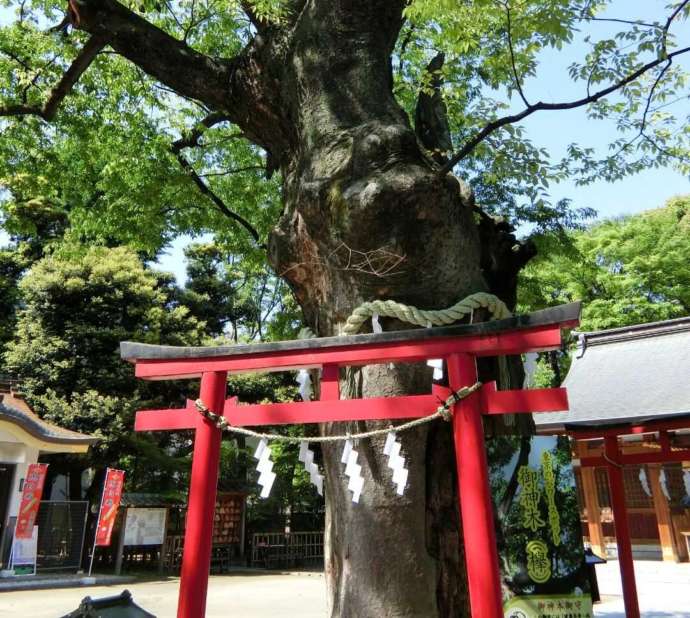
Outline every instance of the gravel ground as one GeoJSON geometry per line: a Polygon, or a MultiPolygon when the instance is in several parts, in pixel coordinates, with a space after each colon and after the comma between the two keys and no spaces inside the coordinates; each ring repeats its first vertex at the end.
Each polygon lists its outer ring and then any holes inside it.
{"type": "MultiPolygon", "coordinates": [[[[318,573],[278,574],[257,574],[214,575],[210,579],[206,618],[234,617],[243,618],[324,618],[326,614],[325,587],[323,575],[318,573]]],[[[131,591],[136,602],[159,618],[175,618],[179,580],[173,577],[165,581],[142,582],[116,586],[9,592],[0,593],[0,618],[57,618],[77,608],[82,598],[88,595],[96,598],[120,593],[125,587],[131,591]]],[[[690,563],[678,564],[650,561],[636,561],[635,565],[641,611],[644,618],[690,618],[690,563]]],[[[603,602],[595,606],[595,617],[600,618],[625,618],[617,560],[596,567],[603,602]]]]}
{"type": "MultiPolygon", "coordinates": [[[[324,618],[326,614],[325,585],[322,574],[238,574],[210,577],[206,618],[218,618],[232,616],[243,618],[324,618]]],[[[179,579],[173,578],[163,581],[134,583],[123,586],[100,586],[84,588],[6,592],[0,594],[0,618],[58,618],[77,608],[82,598],[87,595],[96,598],[117,594],[124,588],[130,590],[136,603],[159,618],[175,618],[179,579]]]]}
{"type": "MultiPolygon", "coordinates": [[[[666,562],[636,560],[635,567],[639,604],[643,618],[690,618],[690,563],[677,564],[666,562]]],[[[597,566],[597,575],[603,603],[595,605],[595,617],[600,618],[625,618],[618,562],[613,560],[606,564],[597,566]]]]}

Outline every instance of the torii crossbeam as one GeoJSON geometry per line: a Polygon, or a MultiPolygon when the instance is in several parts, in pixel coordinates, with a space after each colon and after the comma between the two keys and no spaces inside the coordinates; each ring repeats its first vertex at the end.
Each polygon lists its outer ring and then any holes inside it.
{"type": "MultiPolygon", "coordinates": [[[[442,358],[447,362],[449,389],[456,391],[477,381],[476,358],[557,349],[561,344],[561,329],[579,325],[580,302],[508,319],[456,326],[261,344],[212,347],[171,347],[122,342],[121,357],[135,364],[137,377],[158,380],[201,377],[200,397],[211,411],[225,416],[231,425],[246,426],[343,421],[407,419],[429,415],[449,392],[437,386],[432,394],[384,398],[341,400],[338,379],[340,367],[384,363],[416,362],[442,358]],[[307,368],[322,368],[320,401],[249,405],[238,405],[236,398],[226,399],[227,373],[284,371],[307,368]]],[[[463,531],[472,531],[472,543],[464,544],[472,614],[476,618],[499,618],[503,616],[499,569],[482,420],[484,415],[568,410],[565,388],[497,391],[492,383],[454,405],[452,420],[463,531]]],[[[221,436],[221,430],[197,412],[190,400],[185,409],[138,411],[134,429],[144,431],[196,429],[192,466],[177,618],[202,618],[205,613],[221,436]]]]}

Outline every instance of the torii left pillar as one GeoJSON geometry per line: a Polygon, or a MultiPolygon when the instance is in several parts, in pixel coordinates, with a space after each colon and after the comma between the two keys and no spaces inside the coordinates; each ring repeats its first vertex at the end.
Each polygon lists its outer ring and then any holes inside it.
{"type": "MultiPolygon", "coordinates": [[[[212,547],[212,535],[208,532],[213,530],[220,455],[221,430],[197,413],[191,401],[186,408],[169,412],[166,416],[165,429],[172,430],[193,429],[195,433],[182,564],[177,617],[182,618],[205,616],[208,578],[212,547]]],[[[201,375],[200,396],[212,412],[222,414],[225,403],[227,372],[206,372],[201,375]]],[[[151,422],[152,417],[138,414],[134,429],[140,431],[161,430],[160,422],[151,422]]]]}

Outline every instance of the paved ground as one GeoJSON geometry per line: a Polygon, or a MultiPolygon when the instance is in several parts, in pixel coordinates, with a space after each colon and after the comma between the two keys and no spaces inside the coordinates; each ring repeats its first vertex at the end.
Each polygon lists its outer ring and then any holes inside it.
{"type": "MultiPolygon", "coordinates": [[[[225,618],[229,616],[249,618],[325,618],[325,586],[322,574],[269,575],[257,574],[233,574],[225,576],[212,576],[210,580],[206,618],[225,618]]],[[[32,591],[6,592],[0,594],[0,618],[57,618],[77,608],[82,598],[87,595],[96,598],[120,593],[123,586],[32,591]]],[[[177,596],[179,579],[130,584],[125,587],[132,592],[134,600],[142,607],[160,618],[174,617],[176,613],[177,596]]]]}
{"type": "MultiPolygon", "coordinates": [[[[657,561],[635,561],[635,568],[641,614],[645,618],[690,618],[690,563],[677,564],[657,561]]],[[[625,618],[618,561],[611,561],[596,568],[603,603],[595,605],[595,614],[597,618],[625,618]]]]}
{"type": "MultiPolygon", "coordinates": [[[[245,618],[323,618],[325,614],[325,589],[323,576],[317,573],[301,574],[237,574],[210,577],[207,618],[234,616],[245,618]]],[[[690,618],[690,562],[679,565],[654,561],[636,561],[636,572],[642,614],[644,618],[690,618]]],[[[67,589],[8,592],[0,593],[0,618],[56,618],[76,609],[83,596],[101,597],[119,593],[125,585],[67,589]]],[[[179,579],[170,579],[166,581],[145,582],[126,585],[140,605],[161,618],[174,617],[179,579]]],[[[595,606],[596,618],[625,618],[617,561],[611,561],[604,565],[596,566],[603,602],[595,606]]]]}

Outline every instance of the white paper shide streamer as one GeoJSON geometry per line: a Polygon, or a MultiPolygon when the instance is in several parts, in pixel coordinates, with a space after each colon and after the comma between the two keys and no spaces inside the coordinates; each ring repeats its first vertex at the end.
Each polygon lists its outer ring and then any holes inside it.
{"type": "Polygon", "coordinates": [[[300,448],[298,458],[304,465],[305,469],[309,474],[311,483],[316,487],[319,495],[323,496],[323,481],[324,477],[319,472],[318,466],[314,461],[314,452],[309,447],[308,443],[305,441],[300,443],[300,448]]]}
{"type": "Polygon", "coordinates": [[[431,359],[427,361],[427,365],[433,368],[433,379],[438,381],[442,379],[444,375],[443,368],[443,359],[431,359]]]}
{"type": "Polygon", "coordinates": [[[641,467],[640,469],[639,476],[640,483],[645,494],[649,497],[653,496],[652,495],[647,476],[645,468],[641,467]]]}
{"type": "Polygon", "coordinates": [[[660,488],[667,501],[670,501],[670,495],[667,484],[667,480],[665,472],[663,468],[662,468],[659,475],[659,482],[660,488]]]}
{"type": "Polygon", "coordinates": [[[298,391],[303,401],[308,401],[311,399],[312,389],[312,384],[311,377],[309,373],[306,369],[299,370],[297,375],[296,380],[299,386],[298,391]]]}
{"type": "Polygon", "coordinates": [[[372,331],[374,334],[378,334],[383,332],[383,330],[379,320],[379,316],[377,313],[373,313],[371,317],[372,331]]]}
{"type": "Polygon", "coordinates": [[[352,501],[358,504],[364,483],[364,479],[361,475],[361,465],[357,464],[358,453],[354,448],[351,440],[346,440],[341,458],[341,462],[346,464],[345,475],[349,477],[348,490],[353,491],[352,501]]]}
{"type": "Polygon", "coordinates": [[[385,455],[389,457],[388,467],[392,469],[393,473],[393,482],[397,487],[397,494],[402,496],[406,486],[409,472],[405,466],[406,462],[404,457],[400,454],[401,448],[401,444],[397,439],[396,433],[391,431],[387,436],[383,451],[385,455]]]}
{"type": "Polygon", "coordinates": [[[270,458],[271,454],[270,448],[266,439],[262,439],[259,443],[253,457],[258,460],[257,466],[257,470],[260,474],[258,483],[262,488],[259,496],[266,499],[269,495],[277,474],[272,471],[273,467],[273,463],[270,458]]]}

